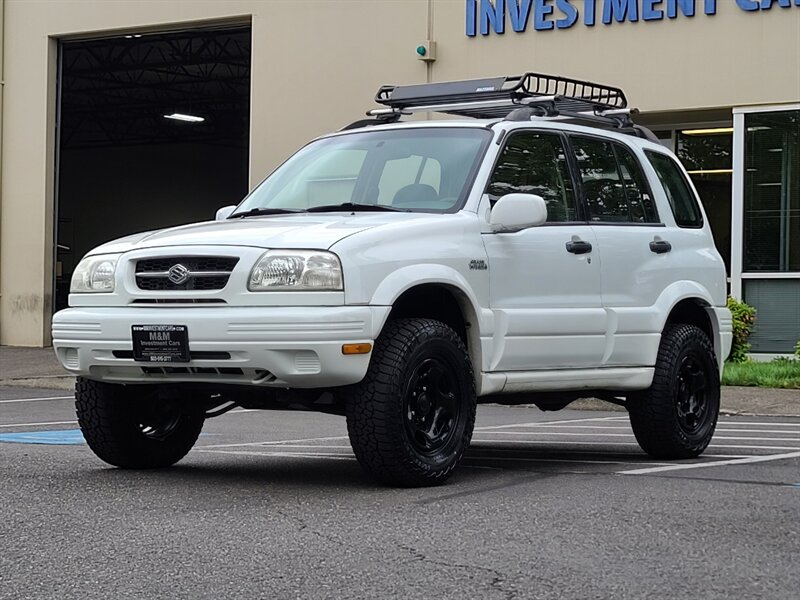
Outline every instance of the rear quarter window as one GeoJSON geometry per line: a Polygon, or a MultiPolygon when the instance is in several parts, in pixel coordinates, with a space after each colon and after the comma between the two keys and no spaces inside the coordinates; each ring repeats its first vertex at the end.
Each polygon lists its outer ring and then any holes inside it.
{"type": "Polygon", "coordinates": [[[665,192],[677,225],[683,228],[701,228],[703,224],[702,213],[696,198],[685,176],[675,160],[663,153],[645,150],[645,154],[653,167],[665,192]]]}

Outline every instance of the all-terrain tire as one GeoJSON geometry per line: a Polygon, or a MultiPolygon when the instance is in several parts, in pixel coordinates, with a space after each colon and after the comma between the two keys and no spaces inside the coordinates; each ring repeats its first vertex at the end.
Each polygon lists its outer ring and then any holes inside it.
{"type": "Polygon", "coordinates": [[[631,397],[628,404],[631,425],[640,447],[651,456],[662,459],[683,459],[698,457],[711,441],[717,422],[720,404],[720,377],[713,345],[705,333],[698,327],[686,324],[668,325],[662,334],[652,385],[645,393],[631,397]]]}
{"type": "Polygon", "coordinates": [[[443,483],[459,464],[470,442],[476,414],[476,397],[472,368],[464,343],[450,327],[433,319],[410,318],[390,321],[377,340],[366,376],[360,383],[349,388],[345,398],[348,433],[355,454],[361,466],[373,477],[384,483],[401,486],[429,486],[443,483]]]}
{"type": "Polygon", "coordinates": [[[191,408],[189,404],[159,397],[157,386],[113,384],[78,378],[75,391],[76,409],[79,425],[90,448],[100,459],[114,466],[131,469],[143,469],[167,467],[181,460],[195,444],[203,425],[205,415],[200,408],[191,408]]]}

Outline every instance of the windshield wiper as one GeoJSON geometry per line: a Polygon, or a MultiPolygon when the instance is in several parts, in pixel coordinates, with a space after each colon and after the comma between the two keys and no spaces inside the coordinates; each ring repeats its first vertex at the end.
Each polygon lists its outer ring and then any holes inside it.
{"type": "Polygon", "coordinates": [[[322,205],[308,208],[305,212],[329,212],[346,211],[377,212],[381,211],[396,212],[413,212],[410,210],[387,205],[369,204],[363,204],[348,202],[338,204],[322,205]]]}
{"type": "Polygon", "coordinates": [[[306,212],[298,209],[270,208],[253,208],[243,212],[233,214],[228,218],[245,218],[255,216],[287,214],[294,214],[304,212],[306,212]]]}

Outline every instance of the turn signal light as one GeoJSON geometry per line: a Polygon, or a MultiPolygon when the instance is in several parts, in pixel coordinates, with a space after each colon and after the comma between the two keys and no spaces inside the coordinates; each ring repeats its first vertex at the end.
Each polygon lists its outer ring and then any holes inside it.
{"type": "Polygon", "coordinates": [[[353,355],[366,354],[370,352],[373,344],[367,343],[354,343],[352,344],[344,344],[342,347],[342,353],[345,355],[353,355]]]}

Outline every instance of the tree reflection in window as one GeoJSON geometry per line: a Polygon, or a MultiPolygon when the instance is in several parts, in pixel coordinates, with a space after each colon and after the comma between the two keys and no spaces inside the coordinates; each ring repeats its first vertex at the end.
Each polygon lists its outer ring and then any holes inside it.
{"type": "Polygon", "coordinates": [[[568,169],[565,151],[560,135],[535,132],[520,132],[511,134],[499,158],[486,192],[493,203],[502,196],[511,193],[526,193],[541,196],[546,202],[548,213],[547,222],[565,222],[577,220],[575,196],[568,169]]]}

